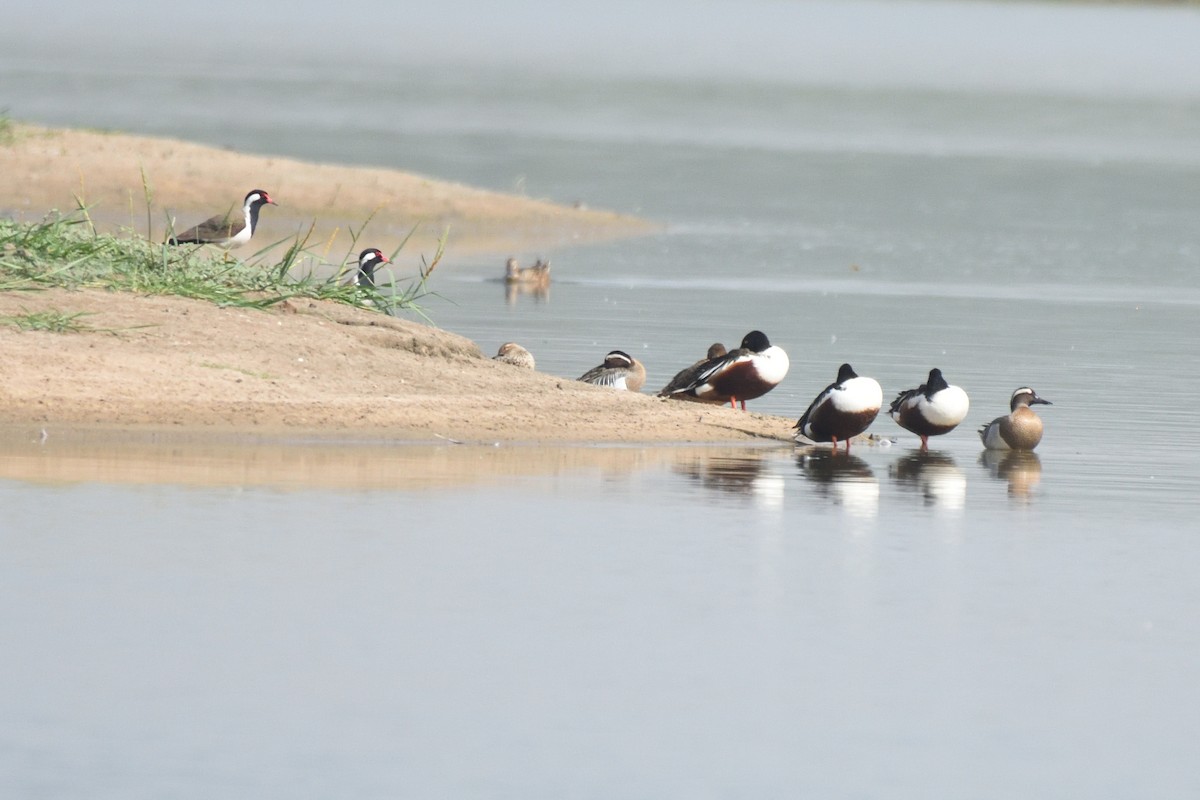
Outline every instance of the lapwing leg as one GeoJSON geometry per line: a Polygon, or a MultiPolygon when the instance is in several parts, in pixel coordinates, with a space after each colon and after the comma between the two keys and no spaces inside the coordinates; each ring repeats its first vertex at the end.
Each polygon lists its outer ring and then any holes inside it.
{"type": "Polygon", "coordinates": [[[736,410],[737,407],[736,402],[737,404],[737,399],[731,395],[730,402],[731,409],[736,410]]]}
{"type": "Polygon", "coordinates": [[[838,451],[838,441],[836,436],[831,437],[833,450],[832,451],[835,456],[838,451]]]}
{"type": "Polygon", "coordinates": [[[744,399],[739,401],[742,412],[746,410],[745,400],[744,399]]]}
{"type": "Polygon", "coordinates": [[[920,436],[921,442],[920,452],[928,452],[928,436],[922,435],[920,436]]]}

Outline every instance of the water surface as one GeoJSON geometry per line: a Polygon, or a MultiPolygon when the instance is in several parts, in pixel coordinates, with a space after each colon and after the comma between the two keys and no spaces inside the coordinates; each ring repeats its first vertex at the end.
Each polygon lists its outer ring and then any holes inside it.
{"type": "Polygon", "coordinates": [[[969,3],[765,3],[552,9],[532,2],[496,10],[450,5],[386,13],[365,1],[346,4],[347,36],[330,46],[325,16],[237,7],[245,22],[226,38],[185,35],[165,17],[119,27],[90,6],[65,15],[55,48],[29,10],[17,10],[0,39],[0,103],[21,119],[164,134],[312,159],[394,166],[507,191],[641,214],[664,227],[639,240],[467,256],[450,251],[428,312],[489,350],[515,338],[533,350],[542,370],[573,378],[619,347],[645,360],[654,389],[717,340],[732,344],[757,327],[791,354],[789,379],[751,407],[795,418],[847,360],[893,394],[938,367],[972,396],[969,419],[925,456],[887,419],[874,428],[898,441],[843,456],[785,448],[584,448],[400,446],[393,443],[99,442],[50,426],[8,437],[0,454],[0,637],[7,643],[0,703],[0,790],[10,796],[700,797],[1195,796],[1197,606],[1195,525],[1200,468],[1195,323],[1200,306],[1200,14],[1192,9],[969,3]],[[982,456],[972,429],[1000,414],[1021,384],[1048,398],[1046,439],[1033,456],[982,456]],[[507,255],[551,257],[555,279],[547,295],[506,295],[497,278],[507,255]]]}

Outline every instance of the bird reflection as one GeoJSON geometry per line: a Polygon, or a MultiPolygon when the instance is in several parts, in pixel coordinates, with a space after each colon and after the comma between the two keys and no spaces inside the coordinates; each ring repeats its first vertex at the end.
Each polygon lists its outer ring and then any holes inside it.
{"type": "Polygon", "coordinates": [[[798,447],[796,459],[802,475],[811,482],[818,493],[826,497],[852,515],[862,517],[872,517],[877,516],[880,490],[878,481],[867,462],[857,456],[820,447],[798,447]]]}
{"type": "Polygon", "coordinates": [[[1032,499],[1034,491],[1040,482],[1042,467],[1039,456],[1032,451],[1016,450],[984,450],[981,454],[979,461],[994,479],[1008,481],[1008,495],[1013,498],[1028,501],[1032,499]]]}
{"type": "Polygon", "coordinates": [[[702,456],[690,462],[675,465],[675,471],[699,482],[704,488],[716,491],[752,497],[765,505],[776,505],[782,500],[783,478],[766,470],[766,460],[760,456],[702,456]]]}
{"type": "Polygon", "coordinates": [[[550,295],[550,284],[505,283],[504,287],[506,304],[511,306],[516,304],[520,296],[531,296],[535,303],[548,302],[550,295]]]}
{"type": "Polygon", "coordinates": [[[943,452],[918,450],[900,458],[889,466],[890,477],[900,486],[918,492],[922,497],[926,506],[934,506],[950,510],[961,510],[965,504],[967,480],[951,456],[943,452]]]}

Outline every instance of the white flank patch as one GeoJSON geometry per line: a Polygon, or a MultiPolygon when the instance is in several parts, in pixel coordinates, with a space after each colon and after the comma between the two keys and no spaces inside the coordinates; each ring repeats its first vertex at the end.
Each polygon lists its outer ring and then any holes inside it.
{"type": "Polygon", "coordinates": [[[883,397],[880,384],[872,378],[866,377],[857,377],[848,381],[839,389],[834,389],[830,396],[830,402],[837,411],[845,413],[858,413],[881,408],[883,397]]]}
{"type": "Polygon", "coordinates": [[[765,382],[777,385],[786,377],[790,367],[790,361],[785,351],[776,346],[772,346],[753,357],[757,373],[761,379],[765,382]]]}
{"type": "Polygon", "coordinates": [[[969,401],[965,391],[955,385],[936,393],[931,401],[927,400],[921,395],[918,404],[921,414],[929,423],[940,426],[957,425],[965,418],[969,410],[969,401]]]}

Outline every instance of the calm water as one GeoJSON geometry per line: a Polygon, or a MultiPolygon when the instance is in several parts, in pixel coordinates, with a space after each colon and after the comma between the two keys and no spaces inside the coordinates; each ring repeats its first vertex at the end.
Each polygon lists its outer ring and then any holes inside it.
{"type": "MultiPolygon", "coordinates": [[[[591,247],[545,246],[557,277],[547,297],[506,297],[495,279],[508,253],[449,258],[431,314],[491,350],[510,338],[526,343],[546,372],[577,376],[617,346],[645,360],[655,389],[707,347],[759,327],[792,355],[790,378],[754,408],[795,417],[848,360],[892,395],[938,365],[973,398],[969,420],[924,458],[888,419],[875,426],[899,441],[840,460],[787,448],[509,448],[86,444],[70,433],[10,432],[0,455],[0,639],[7,643],[0,703],[0,794],[18,797],[665,797],[1196,796],[1197,703],[1200,428],[1190,410],[1200,392],[1195,346],[1200,297],[1200,12],[1191,10],[852,2],[630,7],[566,14],[533,2],[502,13],[463,5],[385,15],[377,28],[333,42],[312,14],[255,8],[229,39],[195,41],[158,19],[132,30],[81,6],[51,49],[33,11],[19,11],[0,39],[0,102],[17,118],[168,134],[315,159],[389,165],[494,188],[641,214],[665,225],[658,235],[591,247]],[[1025,383],[1049,399],[1046,437],[1035,458],[983,460],[972,429],[1004,411],[1010,391],[1025,383]],[[81,37],[88,24],[112,31],[104,46],[81,37]]],[[[347,20],[380,12],[363,0],[346,5],[347,20]]]]}

